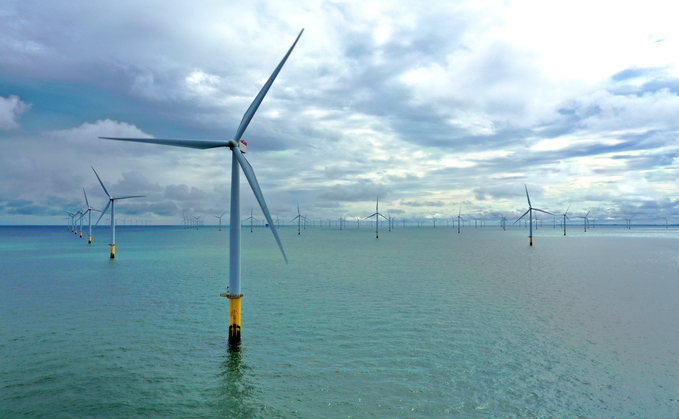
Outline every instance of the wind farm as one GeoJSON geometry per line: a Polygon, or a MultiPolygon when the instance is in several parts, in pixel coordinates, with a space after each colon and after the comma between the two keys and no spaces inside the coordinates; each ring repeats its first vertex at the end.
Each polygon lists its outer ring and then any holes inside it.
{"type": "Polygon", "coordinates": [[[679,322],[676,255],[679,251],[679,150],[677,144],[676,34],[673,6],[624,8],[589,7],[586,14],[551,4],[415,4],[375,2],[179,4],[131,4],[74,1],[56,7],[28,2],[0,7],[2,58],[0,92],[0,296],[3,318],[0,373],[4,383],[0,417],[470,417],[676,417],[679,322]]]}

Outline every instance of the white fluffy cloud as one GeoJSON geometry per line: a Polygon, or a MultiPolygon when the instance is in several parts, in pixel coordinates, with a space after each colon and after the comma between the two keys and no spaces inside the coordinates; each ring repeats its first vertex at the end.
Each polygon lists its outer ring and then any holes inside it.
{"type": "Polygon", "coordinates": [[[10,130],[19,128],[18,120],[21,114],[31,107],[23,102],[16,95],[12,95],[7,98],[0,97],[0,130],[10,130]]]}

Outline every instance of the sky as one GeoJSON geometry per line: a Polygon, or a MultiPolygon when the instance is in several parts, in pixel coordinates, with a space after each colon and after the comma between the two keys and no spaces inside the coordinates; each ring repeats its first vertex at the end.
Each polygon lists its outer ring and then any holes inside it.
{"type": "MultiPolygon", "coordinates": [[[[497,224],[504,213],[511,222],[527,210],[526,186],[534,206],[560,215],[570,206],[569,217],[589,215],[601,223],[621,223],[632,215],[640,222],[679,222],[679,3],[670,1],[647,1],[630,5],[605,1],[454,1],[450,2],[352,1],[200,2],[75,0],[67,2],[3,0],[0,5],[0,224],[65,224],[65,211],[74,212],[84,207],[83,187],[92,205],[101,209],[108,202],[90,166],[95,168],[111,195],[146,195],[116,204],[117,217],[160,224],[181,224],[183,216],[202,216],[206,224],[218,224],[215,216],[229,211],[231,158],[228,149],[198,150],[102,140],[98,136],[230,140],[247,108],[303,27],[305,31],[242,138],[248,143],[247,157],[257,176],[273,218],[286,223],[300,212],[313,220],[364,218],[373,213],[379,196],[380,211],[400,219],[444,222],[459,213],[497,224]]],[[[264,218],[244,176],[240,177],[243,219],[254,209],[255,217],[264,218]]]]}

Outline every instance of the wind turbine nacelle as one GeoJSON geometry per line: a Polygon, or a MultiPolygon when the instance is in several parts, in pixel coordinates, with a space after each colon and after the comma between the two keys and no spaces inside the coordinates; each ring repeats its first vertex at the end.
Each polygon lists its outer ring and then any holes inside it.
{"type": "Polygon", "coordinates": [[[244,155],[246,152],[247,148],[247,144],[245,141],[241,140],[240,140],[238,144],[238,148],[244,155]]]}

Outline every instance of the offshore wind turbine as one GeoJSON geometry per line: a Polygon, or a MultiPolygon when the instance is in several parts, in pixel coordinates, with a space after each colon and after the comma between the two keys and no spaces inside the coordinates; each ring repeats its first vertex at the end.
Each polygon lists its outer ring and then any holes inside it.
{"type": "Polygon", "coordinates": [[[298,222],[298,235],[301,235],[301,221],[303,218],[303,216],[301,216],[299,208],[299,204],[297,204],[298,214],[297,216],[293,218],[290,222],[297,220],[298,222]]]}
{"type": "Polygon", "coordinates": [[[569,209],[571,204],[569,204],[566,211],[561,215],[563,215],[564,231],[564,236],[566,236],[566,223],[568,219],[570,222],[570,218],[567,215],[567,213],[569,209]]]}
{"type": "Polygon", "coordinates": [[[69,231],[70,229],[73,233],[74,228],[73,226],[74,214],[69,212],[65,210],[64,211],[68,214],[69,218],[69,231]]]}
{"type": "Polygon", "coordinates": [[[530,231],[529,235],[530,241],[530,246],[534,245],[533,244],[533,240],[532,231],[533,231],[532,224],[532,211],[536,211],[544,213],[551,215],[555,215],[553,214],[548,212],[537,208],[532,207],[526,185],[524,185],[525,187],[527,198],[528,203],[529,207],[527,211],[513,223],[515,224],[522,219],[525,215],[529,214],[530,226],[530,231]]]}
{"type": "Polygon", "coordinates": [[[221,231],[221,220],[224,214],[225,216],[226,212],[225,212],[219,216],[214,216],[214,217],[219,219],[219,231],[221,231]]]}
{"type": "Polygon", "coordinates": [[[111,208],[111,233],[110,254],[110,258],[113,259],[115,258],[115,201],[117,200],[133,198],[144,197],[145,196],[129,196],[113,197],[109,194],[94,168],[92,168],[98,180],[104,191],[109,199],[108,203],[102,212],[100,216],[95,225],[98,224],[101,219],[106,212],[110,205],[111,208]]]}
{"type": "Polygon", "coordinates": [[[588,231],[587,230],[587,226],[588,216],[591,211],[590,209],[583,217],[577,217],[579,218],[583,218],[584,220],[584,232],[588,231]]]}
{"type": "Polygon", "coordinates": [[[376,239],[380,238],[379,237],[379,218],[380,216],[386,220],[387,218],[379,212],[378,206],[379,204],[379,197],[377,197],[376,202],[376,212],[373,214],[364,219],[368,219],[374,216],[375,216],[376,228],[376,239]]]}
{"type": "Polygon", "coordinates": [[[89,234],[88,239],[88,244],[91,244],[92,240],[92,220],[91,213],[94,209],[94,211],[99,211],[90,206],[90,205],[88,201],[86,193],[84,187],[83,190],[86,202],[87,208],[86,213],[88,213],[89,234]]]}
{"type": "Polygon", "coordinates": [[[462,220],[460,215],[461,213],[461,208],[460,206],[459,212],[457,217],[458,223],[458,235],[460,232],[460,221],[462,220]]]}
{"type": "Polygon", "coordinates": [[[243,171],[266,218],[286,263],[287,259],[281,242],[275,228],[253,169],[244,156],[248,145],[241,138],[268,91],[303,33],[303,28],[292,45],[245,113],[236,131],[234,138],[228,141],[174,140],[168,140],[141,138],[106,138],[117,140],[141,142],[199,149],[209,149],[219,147],[227,147],[231,150],[232,160],[230,227],[230,239],[229,292],[220,295],[229,298],[229,343],[236,346],[241,340],[241,299],[243,295],[241,291],[241,264],[240,175],[239,165],[243,171]]]}
{"type": "Polygon", "coordinates": [[[251,234],[253,231],[253,221],[255,220],[253,216],[253,210],[251,207],[251,213],[250,217],[246,218],[245,221],[250,220],[251,222],[251,234]]]}

